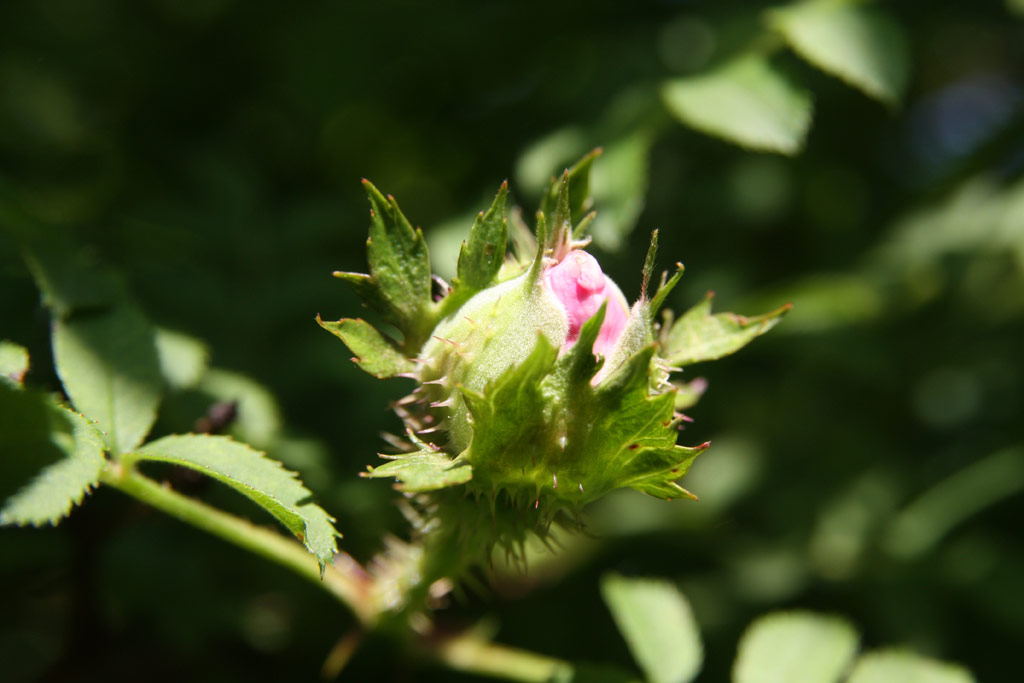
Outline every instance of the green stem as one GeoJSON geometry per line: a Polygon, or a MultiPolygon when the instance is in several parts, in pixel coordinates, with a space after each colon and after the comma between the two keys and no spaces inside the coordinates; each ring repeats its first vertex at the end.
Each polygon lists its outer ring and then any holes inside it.
{"type": "MultiPolygon", "coordinates": [[[[322,577],[318,563],[300,544],[277,533],[183,495],[121,463],[110,463],[101,474],[102,482],[167,514],[283,566],[323,588],[351,610],[365,630],[373,630],[381,616],[371,603],[372,581],[350,557],[343,555],[326,568],[322,577]]],[[[428,637],[421,641],[426,657],[455,670],[526,683],[539,683],[571,675],[572,665],[562,660],[496,644],[470,632],[444,638],[428,637]]]]}
{"type": "Polygon", "coordinates": [[[431,642],[429,655],[444,665],[456,670],[525,683],[542,683],[550,681],[568,679],[574,670],[569,662],[523,650],[500,645],[480,638],[471,632],[447,639],[431,642]]]}
{"type": "Polygon", "coordinates": [[[101,481],[133,497],[186,523],[201,529],[285,567],[323,588],[350,609],[364,626],[373,627],[378,617],[369,600],[369,580],[362,575],[362,570],[345,555],[326,567],[322,577],[318,563],[300,544],[268,529],[257,526],[246,520],[221,511],[177,492],[144,476],[134,469],[117,463],[111,463],[103,472],[101,481]]]}

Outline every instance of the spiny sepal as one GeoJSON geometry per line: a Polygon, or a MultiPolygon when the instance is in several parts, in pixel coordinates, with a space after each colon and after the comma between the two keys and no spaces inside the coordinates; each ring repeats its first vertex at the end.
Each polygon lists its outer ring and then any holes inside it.
{"type": "Polygon", "coordinates": [[[398,482],[395,488],[410,493],[416,493],[436,490],[466,483],[472,479],[473,471],[469,463],[463,458],[452,458],[438,448],[415,440],[422,449],[412,453],[396,455],[381,455],[391,461],[384,465],[373,467],[368,466],[362,476],[369,478],[395,478],[398,482]]]}
{"type": "Polygon", "coordinates": [[[438,313],[431,297],[432,283],[430,264],[426,242],[420,229],[413,227],[401,211],[395,199],[384,195],[368,181],[363,180],[371,206],[369,236],[367,240],[367,254],[370,274],[337,272],[336,276],[352,284],[365,303],[398,327],[404,336],[403,346],[412,356],[427,337],[429,330],[437,323],[438,313]]]}
{"type": "Polygon", "coordinates": [[[381,379],[398,376],[414,377],[415,365],[401,351],[396,343],[362,319],[342,319],[335,322],[322,320],[318,314],[316,320],[319,325],[342,340],[355,356],[353,360],[359,367],[368,373],[381,379]]]}
{"type": "Polygon", "coordinates": [[[502,183],[489,209],[478,214],[470,231],[468,241],[462,244],[457,265],[457,277],[454,283],[455,293],[467,292],[471,293],[485,288],[494,283],[504,260],[508,238],[507,204],[508,186],[507,181],[502,183]]]}

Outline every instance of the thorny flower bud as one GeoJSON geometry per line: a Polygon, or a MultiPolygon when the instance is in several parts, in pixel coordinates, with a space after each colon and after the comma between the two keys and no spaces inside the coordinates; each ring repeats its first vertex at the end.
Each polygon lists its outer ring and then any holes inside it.
{"type": "Polygon", "coordinates": [[[379,377],[401,376],[417,380],[416,388],[394,407],[406,426],[406,438],[389,463],[368,470],[367,476],[396,478],[400,489],[414,495],[424,516],[455,528],[453,537],[482,556],[493,543],[516,547],[528,530],[543,535],[552,521],[578,520],[580,507],[616,488],[630,487],[663,499],[694,496],[676,484],[707,443],[689,449],[676,443],[684,409],[695,403],[704,385],[669,380],[684,365],[718,358],[735,351],[774,325],[789,306],[755,318],[710,313],[710,296],[675,321],[668,312],[662,325],[654,317],[681,275],[682,265],[649,296],[657,238],[655,233],[644,269],[641,296],[632,308],[579,238],[588,218],[573,227],[570,219],[582,213],[583,197],[571,202],[567,191],[576,174],[585,173],[590,161],[566,172],[546,193],[535,242],[523,225],[514,222],[516,255],[505,258],[509,229],[506,213],[507,188],[503,185],[489,210],[479,215],[460,254],[456,279],[435,302],[426,247],[420,230],[412,228],[393,200],[366,183],[372,208],[369,247],[370,274],[336,273],[355,286],[367,303],[401,331],[400,343],[357,318],[320,323],[345,341],[363,369],[379,377]]]}

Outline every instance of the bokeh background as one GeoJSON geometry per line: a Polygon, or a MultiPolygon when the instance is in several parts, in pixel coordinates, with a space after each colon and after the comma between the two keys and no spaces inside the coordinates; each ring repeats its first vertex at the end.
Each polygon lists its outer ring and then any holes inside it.
{"type": "MultiPolygon", "coordinates": [[[[545,179],[595,145],[607,149],[598,163],[596,253],[629,297],[636,296],[650,229],[661,229],[661,263],[685,262],[687,272],[668,304],[681,311],[713,288],[718,309],[757,314],[791,300],[795,309],[777,328],[734,357],[687,371],[710,384],[681,440],[714,442],[685,482],[702,500],[667,504],[629,492],[594,506],[588,519],[592,540],[569,539],[560,558],[538,556],[527,576],[496,566],[492,589],[467,595],[437,618],[450,626],[492,618],[502,642],[578,661],[634,665],[597,593],[604,571],[670,577],[691,599],[706,645],[703,681],[726,680],[741,630],[758,614],[791,606],[847,615],[867,646],[901,645],[964,664],[984,681],[1015,680],[1024,628],[1024,361],[1024,27],[1020,2],[880,2],[906,47],[909,79],[899,104],[886,106],[779,48],[772,60],[814,96],[813,122],[801,151],[790,156],[747,150],[681,125],[658,98],[659,84],[704,72],[765,36],[764,3],[677,1],[617,3],[414,2],[243,2],[236,0],[14,0],[0,4],[0,222],[14,214],[56,229],[91,257],[117,270],[154,323],[204,341],[213,367],[198,388],[167,399],[156,432],[189,429],[216,397],[241,400],[236,433],[297,469],[339,522],[345,550],[367,560],[385,532],[404,533],[389,486],[356,477],[383,446],[378,433],[399,428],[386,406],[408,388],[402,381],[377,382],[350,363],[346,349],[313,321],[360,314],[359,302],[330,272],[363,269],[367,209],[360,177],[396,196],[406,214],[428,234],[438,271],[450,274],[459,240],[505,177],[529,215],[545,179]]],[[[4,680],[311,680],[351,620],[343,609],[299,578],[103,490],[56,530],[0,529],[0,656],[4,680]]],[[[48,351],[49,320],[12,236],[0,229],[0,336],[30,347],[30,384],[57,391],[48,351]]],[[[387,643],[370,641],[344,672],[352,680],[472,680],[393,655],[387,643]]],[[[196,494],[249,513],[233,494],[192,482],[196,494]]]]}

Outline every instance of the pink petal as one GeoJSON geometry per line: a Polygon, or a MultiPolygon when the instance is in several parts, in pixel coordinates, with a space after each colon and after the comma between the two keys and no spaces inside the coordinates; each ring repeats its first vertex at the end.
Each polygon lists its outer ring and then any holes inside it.
{"type": "Polygon", "coordinates": [[[595,354],[607,356],[614,347],[628,320],[629,310],[625,299],[618,287],[604,274],[595,258],[586,252],[573,250],[561,262],[548,268],[544,274],[545,283],[565,308],[569,325],[569,330],[563,349],[570,347],[578,338],[583,324],[595,314],[607,300],[607,305],[604,321],[593,348],[595,354]]]}

